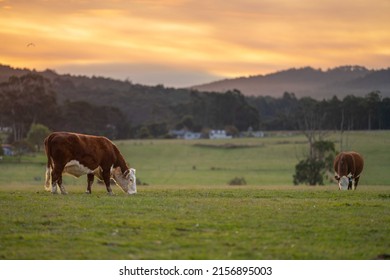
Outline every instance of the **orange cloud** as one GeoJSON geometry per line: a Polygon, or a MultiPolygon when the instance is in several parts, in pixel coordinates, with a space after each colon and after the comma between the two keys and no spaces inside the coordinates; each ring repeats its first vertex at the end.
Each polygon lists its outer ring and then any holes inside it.
{"type": "Polygon", "coordinates": [[[300,66],[331,67],[343,64],[362,64],[372,68],[388,67],[390,62],[390,16],[390,3],[386,0],[366,0],[290,1],[284,0],[262,1],[249,0],[225,1],[220,0],[212,1],[177,0],[133,1],[118,0],[114,1],[49,1],[41,0],[17,1],[0,0],[0,59],[0,63],[40,69],[50,68],[55,69],[65,65],[128,64],[166,65],[178,69],[191,69],[219,76],[234,76],[251,75],[300,66]],[[34,42],[35,48],[25,47],[30,42],[34,42]]]}

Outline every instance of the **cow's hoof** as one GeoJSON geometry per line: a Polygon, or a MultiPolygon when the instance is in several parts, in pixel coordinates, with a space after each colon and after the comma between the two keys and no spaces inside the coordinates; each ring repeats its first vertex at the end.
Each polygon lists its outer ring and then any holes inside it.
{"type": "Polygon", "coordinates": [[[111,196],[115,196],[115,193],[111,192],[108,192],[108,195],[111,196]]]}
{"type": "Polygon", "coordinates": [[[91,194],[91,192],[87,191],[86,190],[85,194],[91,194]]]}

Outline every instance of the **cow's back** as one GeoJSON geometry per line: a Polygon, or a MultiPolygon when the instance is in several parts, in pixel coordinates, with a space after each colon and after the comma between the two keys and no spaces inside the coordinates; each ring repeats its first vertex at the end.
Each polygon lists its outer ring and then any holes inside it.
{"type": "Polygon", "coordinates": [[[91,169],[94,169],[103,163],[108,166],[111,166],[115,160],[115,153],[111,141],[104,137],[86,135],[66,132],[54,132],[45,139],[45,149],[49,160],[53,160],[57,164],[64,165],[72,160],[76,160],[83,165],[91,169]]]}
{"type": "Polygon", "coordinates": [[[360,175],[363,170],[364,165],[364,161],[362,157],[359,153],[355,152],[350,152],[350,154],[354,159],[355,166],[355,170],[354,175],[356,176],[360,175]]]}
{"type": "Polygon", "coordinates": [[[349,174],[347,173],[352,173],[355,177],[360,175],[363,169],[364,163],[364,161],[362,157],[359,153],[352,151],[350,152],[342,152],[337,155],[334,161],[334,171],[340,176],[346,176],[349,174]]]}

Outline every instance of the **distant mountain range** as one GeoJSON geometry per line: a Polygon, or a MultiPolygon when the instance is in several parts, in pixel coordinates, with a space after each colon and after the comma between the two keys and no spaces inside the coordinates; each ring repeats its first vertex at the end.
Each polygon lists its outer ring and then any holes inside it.
{"type": "MultiPolygon", "coordinates": [[[[377,70],[368,69],[362,66],[340,66],[326,71],[310,67],[289,69],[269,74],[221,80],[206,84],[193,86],[189,89],[210,92],[224,92],[237,89],[247,96],[264,96],[281,97],[285,92],[294,93],[298,98],[308,96],[318,99],[328,99],[334,96],[342,98],[348,95],[364,96],[373,91],[380,91],[381,97],[390,97],[390,68],[377,70]]],[[[163,88],[159,86],[147,86],[101,77],[92,77],[67,75],[61,75],[51,70],[36,72],[51,80],[61,100],[72,99],[85,99],[87,88],[97,93],[108,92],[114,93],[118,91],[130,96],[139,98],[152,92],[166,92],[175,93],[165,102],[169,103],[188,98],[188,91],[183,89],[163,88]]],[[[11,75],[21,76],[35,70],[15,68],[0,64],[0,82],[7,81],[11,75]]]]}
{"type": "Polygon", "coordinates": [[[390,97],[390,68],[378,70],[370,70],[362,66],[339,66],[325,71],[308,67],[296,69],[295,68],[269,74],[229,79],[222,80],[206,84],[191,87],[200,91],[226,92],[228,90],[236,89],[240,91],[245,95],[256,96],[266,96],[281,97],[284,92],[295,93],[296,97],[310,96],[317,99],[330,98],[336,95],[341,98],[348,95],[363,96],[373,91],[380,91],[382,97],[390,97]]]}
{"type": "MultiPolygon", "coordinates": [[[[51,88],[56,94],[56,102],[64,113],[70,112],[69,125],[76,122],[72,112],[81,112],[76,114],[89,121],[89,126],[94,123],[96,112],[100,112],[110,121],[115,119],[115,125],[125,131],[131,131],[135,133],[143,126],[148,126],[150,131],[159,132],[164,124],[170,128],[186,125],[209,128],[222,128],[226,125],[231,125],[230,112],[235,112],[234,120],[237,125],[244,126],[249,123],[256,123],[257,113],[262,126],[269,129],[295,129],[293,124],[289,122],[289,117],[296,108],[296,99],[291,105],[288,101],[290,95],[284,95],[285,92],[294,93],[297,99],[307,96],[311,96],[319,101],[323,99],[331,100],[333,96],[338,96],[341,101],[345,95],[351,95],[363,97],[372,92],[380,91],[380,96],[390,98],[390,69],[372,70],[359,66],[344,66],[324,71],[311,68],[291,69],[270,74],[234,79],[229,79],[190,88],[168,88],[161,85],[153,86],[147,86],[109,78],[80,76],[67,74],[61,75],[52,70],[39,71],[16,68],[0,64],[0,83],[9,81],[10,76],[20,76],[32,73],[38,74],[51,81],[51,88]],[[242,94],[232,91],[237,88],[242,94]],[[225,92],[231,90],[224,95],[217,92],[225,92]],[[255,99],[248,96],[260,96],[255,99]],[[248,97],[243,99],[242,93],[248,97]],[[225,108],[236,108],[229,110],[225,108]]],[[[364,115],[359,122],[358,117],[354,118],[354,128],[365,128],[368,116],[364,115]]],[[[383,105],[379,114],[384,120],[389,119],[387,113],[387,105],[383,105]]],[[[377,127],[389,127],[383,120],[381,124],[374,116],[373,123],[377,120],[377,127]]],[[[363,114],[364,109],[358,109],[358,115],[363,114]]],[[[383,104],[388,104],[388,99],[384,99],[383,104]]],[[[86,123],[79,121],[82,125],[86,123]]]]}

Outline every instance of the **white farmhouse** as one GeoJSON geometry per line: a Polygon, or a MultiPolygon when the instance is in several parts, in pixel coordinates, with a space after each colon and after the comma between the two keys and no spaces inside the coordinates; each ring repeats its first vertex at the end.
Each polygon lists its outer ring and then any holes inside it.
{"type": "Polygon", "coordinates": [[[227,135],[225,130],[210,130],[209,134],[209,138],[212,139],[231,139],[232,137],[233,136],[227,135]]]}

